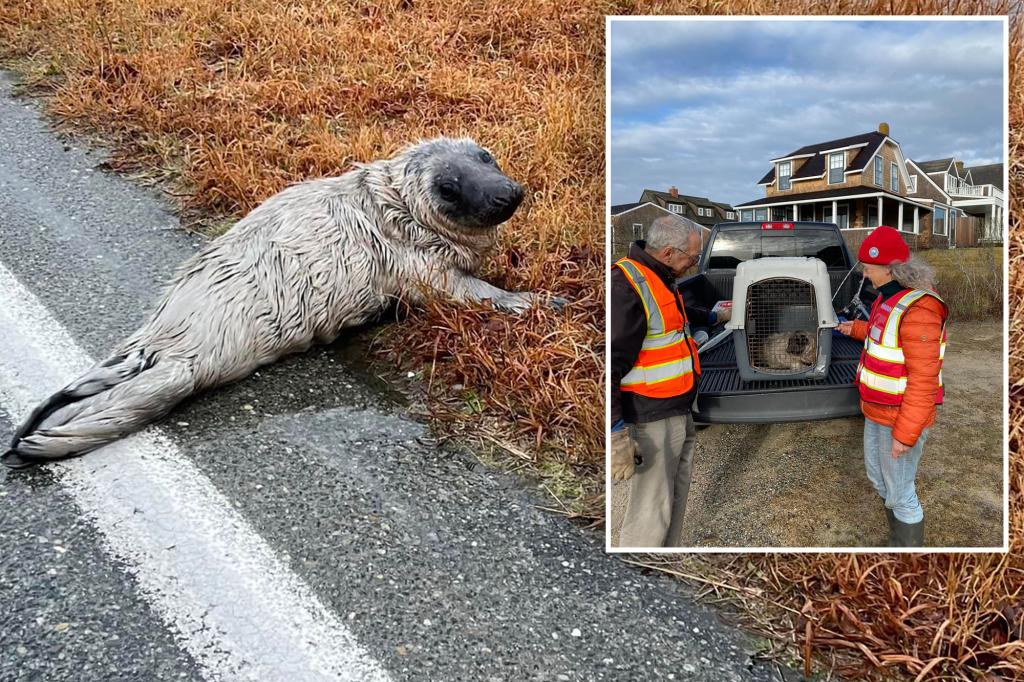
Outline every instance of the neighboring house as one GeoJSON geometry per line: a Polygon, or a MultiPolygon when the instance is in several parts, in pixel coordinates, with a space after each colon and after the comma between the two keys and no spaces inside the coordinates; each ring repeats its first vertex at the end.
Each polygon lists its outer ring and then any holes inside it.
{"type": "MultiPolygon", "coordinates": [[[[853,231],[846,237],[850,246],[856,248],[870,230],[883,223],[900,229],[909,245],[921,248],[976,244],[981,232],[981,221],[965,214],[966,207],[944,189],[944,180],[906,160],[899,143],[890,137],[888,124],[882,123],[876,131],[804,146],[771,161],[772,167],[757,184],[765,188],[765,197],[736,205],[741,220],[814,220],[837,223],[841,229],[853,231]],[[956,237],[958,227],[965,240],[956,237]]],[[[969,186],[969,171],[951,161],[950,165],[935,173],[953,172],[957,186],[969,186]]]]}
{"type": "Polygon", "coordinates": [[[1004,164],[992,164],[967,167],[960,161],[951,157],[928,161],[908,160],[908,171],[913,179],[922,184],[917,188],[925,195],[954,207],[964,214],[977,219],[977,232],[972,241],[965,233],[966,224],[951,234],[957,245],[965,245],[965,241],[977,242],[1001,243],[1003,239],[1004,201],[1004,164]]]}
{"type": "Polygon", "coordinates": [[[667,192],[644,189],[638,203],[651,203],[661,207],[675,214],[680,215],[710,229],[717,223],[737,220],[738,216],[730,205],[713,201],[705,197],[699,197],[679,194],[677,187],[670,187],[667,192]]]}
{"type": "MultiPolygon", "coordinates": [[[[638,240],[645,239],[652,222],[661,216],[671,216],[687,220],[687,218],[651,202],[615,205],[611,207],[612,241],[612,256],[614,261],[627,254],[629,243],[638,240]]],[[[706,226],[702,226],[702,245],[710,230],[706,226]]]]}

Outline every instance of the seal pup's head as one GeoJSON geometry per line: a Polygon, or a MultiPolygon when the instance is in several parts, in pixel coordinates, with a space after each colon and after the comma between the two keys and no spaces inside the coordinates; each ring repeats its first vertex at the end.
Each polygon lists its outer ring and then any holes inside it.
{"type": "Polygon", "coordinates": [[[442,137],[421,142],[405,149],[396,157],[402,172],[400,191],[407,206],[417,222],[435,228],[445,227],[458,231],[477,231],[495,227],[511,218],[523,199],[524,188],[503,173],[492,154],[469,138],[455,139],[442,137]]]}
{"type": "Polygon", "coordinates": [[[802,354],[811,342],[810,336],[805,331],[796,331],[790,335],[787,346],[787,353],[798,356],[802,354]]]}

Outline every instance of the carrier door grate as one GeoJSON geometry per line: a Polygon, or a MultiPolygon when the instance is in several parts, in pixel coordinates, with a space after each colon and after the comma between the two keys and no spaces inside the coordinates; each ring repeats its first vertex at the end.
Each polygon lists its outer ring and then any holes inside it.
{"type": "Polygon", "coordinates": [[[814,365],[817,355],[818,338],[817,313],[814,286],[806,281],[789,278],[768,278],[749,285],[746,296],[745,325],[747,344],[747,353],[752,369],[768,374],[787,374],[803,372],[814,365]]]}

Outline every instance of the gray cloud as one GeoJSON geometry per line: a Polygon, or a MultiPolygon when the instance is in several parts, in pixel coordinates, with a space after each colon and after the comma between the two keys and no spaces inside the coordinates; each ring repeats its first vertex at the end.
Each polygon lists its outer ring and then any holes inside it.
{"type": "Polygon", "coordinates": [[[668,22],[613,22],[610,39],[612,128],[610,156],[612,203],[635,201],[644,187],[663,189],[674,184],[682,191],[736,204],[764,194],[755,184],[769,167],[768,160],[806,144],[874,130],[881,121],[889,122],[892,135],[911,158],[924,159],[955,155],[971,164],[1003,161],[1003,61],[1002,24],[995,22],[802,22],[788,21],[719,22],[685,20],[668,22]]]}

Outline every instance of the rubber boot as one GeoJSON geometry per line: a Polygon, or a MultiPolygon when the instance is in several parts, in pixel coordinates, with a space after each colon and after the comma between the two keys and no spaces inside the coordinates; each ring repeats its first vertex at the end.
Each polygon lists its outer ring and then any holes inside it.
{"type": "Polygon", "coordinates": [[[895,541],[893,546],[902,547],[922,547],[924,538],[924,524],[923,520],[919,522],[911,524],[901,522],[897,519],[894,519],[894,537],[895,541]]]}
{"type": "Polygon", "coordinates": [[[893,547],[900,546],[896,544],[895,527],[896,520],[893,511],[889,508],[885,506],[885,511],[888,524],[888,537],[887,546],[893,547]]]}

